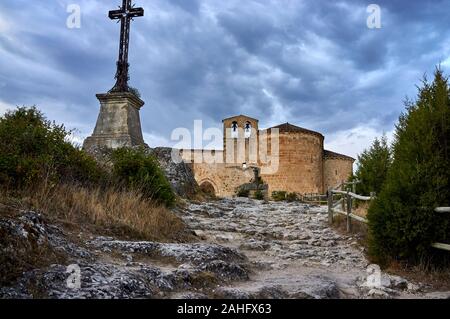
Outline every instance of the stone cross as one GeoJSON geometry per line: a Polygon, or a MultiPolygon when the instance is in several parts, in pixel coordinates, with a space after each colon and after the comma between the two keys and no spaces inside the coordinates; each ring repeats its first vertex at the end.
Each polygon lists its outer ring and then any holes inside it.
{"type": "Polygon", "coordinates": [[[122,5],[119,10],[113,10],[109,12],[109,18],[113,20],[120,20],[121,24],[120,44],[119,53],[119,58],[117,62],[117,69],[115,77],[116,83],[110,92],[128,92],[129,90],[128,84],[129,76],[128,71],[129,67],[128,58],[129,43],[130,27],[130,22],[136,17],[140,17],[144,15],[144,8],[134,8],[134,5],[131,4],[132,0],[122,0],[122,5]]]}

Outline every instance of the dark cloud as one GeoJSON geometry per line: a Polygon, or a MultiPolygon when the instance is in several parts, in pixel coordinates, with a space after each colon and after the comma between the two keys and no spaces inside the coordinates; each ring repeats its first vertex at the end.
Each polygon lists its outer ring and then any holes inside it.
{"type": "Polygon", "coordinates": [[[190,1],[182,0],[170,0],[169,2],[173,4],[190,13],[195,14],[199,14],[200,4],[199,0],[188,0],[190,1]]]}
{"type": "MultiPolygon", "coordinates": [[[[356,0],[341,1],[259,0],[237,1],[200,0],[196,1],[172,0],[135,0],[136,4],[145,8],[145,17],[136,19],[132,26],[130,49],[131,84],[139,89],[147,105],[141,110],[144,133],[158,140],[169,140],[172,129],[181,126],[191,128],[195,119],[204,119],[204,126],[220,126],[222,118],[242,113],[259,118],[262,126],[288,121],[332,135],[345,130],[357,136],[355,129],[370,123],[379,131],[390,131],[403,106],[402,102],[405,96],[415,97],[415,86],[426,71],[429,75],[440,61],[446,71],[450,71],[450,21],[446,8],[450,7],[450,1],[377,1],[381,8],[382,28],[374,31],[366,27],[368,1],[356,0]]],[[[115,7],[114,3],[95,0],[33,2],[18,0],[0,3],[0,106],[10,105],[37,104],[52,118],[64,122],[70,127],[78,127],[82,136],[89,134],[94,126],[99,108],[94,94],[106,91],[113,86],[118,43],[119,26],[107,18],[107,11],[115,7]],[[65,27],[67,5],[76,2],[82,11],[82,29],[69,29],[65,27]]]]}

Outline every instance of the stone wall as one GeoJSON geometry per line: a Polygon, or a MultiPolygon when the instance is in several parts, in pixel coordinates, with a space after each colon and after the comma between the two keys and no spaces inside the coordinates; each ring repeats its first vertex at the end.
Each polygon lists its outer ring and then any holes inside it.
{"type": "Polygon", "coordinates": [[[158,147],[160,148],[148,149],[149,153],[155,156],[158,161],[160,166],[173,189],[178,195],[189,198],[194,197],[198,190],[198,186],[193,172],[190,165],[182,161],[180,162],[178,158],[172,159],[172,148],[158,147]]]}
{"type": "Polygon", "coordinates": [[[324,162],[324,185],[326,191],[330,187],[335,187],[343,181],[347,181],[352,174],[353,170],[353,160],[343,158],[331,157],[332,158],[325,157],[324,162]]]}
{"type": "MultiPolygon", "coordinates": [[[[279,167],[276,173],[267,175],[262,173],[263,181],[269,185],[269,195],[274,191],[283,191],[301,193],[323,193],[323,138],[319,135],[296,132],[279,132],[279,167]]],[[[267,136],[261,138],[269,138],[267,136]]]]}
{"type": "Polygon", "coordinates": [[[219,197],[231,197],[236,195],[236,188],[251,181],[253,177],[253,171],[250,169],[243,170],[241,166],[232,166],[224,164],[190,164],[194,173],[195,179],[201,188],[204,183],[212,185],[214,187],[215,195],[219,197]]]}
{"type": "Polygon", "coordinates": [[[181,150],[181,157],[185,163],[188,163],[194,173],[194,177],[201,189],[204,188],[209,189],[211,185],[214,190],[215,195],[219,197],[231,197],[236,195],[236,189],[242,185],[250,182],[254,175],[251,169],[244,170],[241,164],[227,164],[223,163],[223,151],[193,150],[181,150]],[[216,162],[212,162],[215,158],[216,162]]]}

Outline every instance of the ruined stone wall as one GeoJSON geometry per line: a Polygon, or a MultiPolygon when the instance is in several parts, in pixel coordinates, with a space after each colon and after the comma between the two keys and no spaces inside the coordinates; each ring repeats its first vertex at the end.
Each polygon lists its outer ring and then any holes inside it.
{"type": "Polygon", "coordinates": [[[353,170],[353,161],[348,159],[338,158],[324,158],[324,185],[326,191],[330,187],[335,187],[343,181],[347,181],[352,174],[353,170]]]}
{"type": "MultiPolygon", "coordinates": [[[[274,191],[283,191],[301,193],[323,193],[323,137],[318,135],[299,132],[280,132],[279,139],[279,164],[278,171],[273,174],[266,174],[262,173],[262,177],[265,183],[269,184],[269,196],[274,191]]],[[[259,137],[267,140],[268,136],[259,137]]],[[[269,151],[272,147],[270,141],[269,144],[269,151]]]]}

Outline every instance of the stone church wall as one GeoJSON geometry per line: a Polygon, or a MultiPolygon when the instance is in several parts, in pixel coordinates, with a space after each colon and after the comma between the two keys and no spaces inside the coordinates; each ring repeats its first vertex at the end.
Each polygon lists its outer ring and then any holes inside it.
{"type": "Polygon", "coordinates": [[[335,187],[343,181],[347,181],[352,174],[353,170],[353,161],[348,159],[338,158],[325,158],[324,163],[324,185],[326,191],[330,187],[335,187]]]}
{"type": "Polygon", "coordinates": [[[181,157],[185,163],[188,163],[194,174],[195,179],[200,187],[201,189],[212,187],[216,196],[221,197],[231,197],[236,195],[236,189],[242,185],[250,182],[254,176],[251,169],[244,170],[241,164],[233,164],[217,163],[205,162],[206,156],[210,157],[215,156],[223,160],[223,151],[191,150],[183,150],[181,153],[181,157]]]}
{"type": "Polygon", "coordinates": [[[192,168],[196,180],[202,189],[203,184],[209,184],[214,187],[215,195],[219,197],[231,197],[236,195],[236,188],[251,181],[253,177],[253,172],[251,169],[243,170],[241,166],[231,166],[224,164],[197,164],[193,163],[192,168]]]}
{"type": "Polygon", "coordinates": [[[280,132],[279,139],[279,166],[278,171],[274,174],[266,175],[262,174],[263,181],[269,185],[269,195],[274,191],[283,191],[301,193],[323,193],[323,171],[322,167],[323,155],[323,138],[317,135],[295,132],[280,132]]]}

